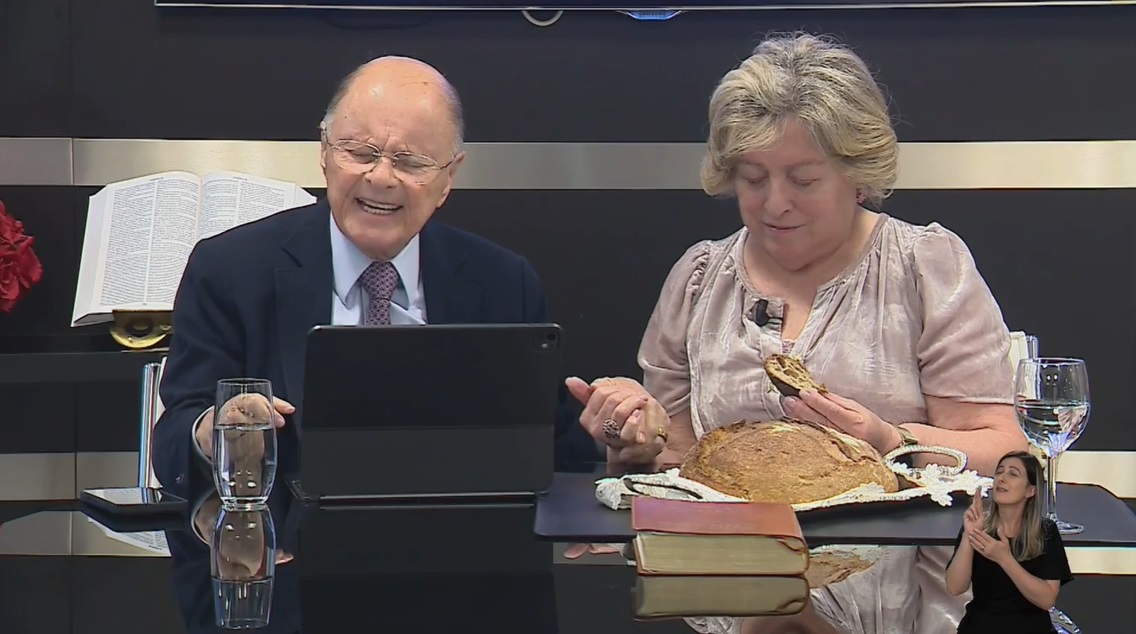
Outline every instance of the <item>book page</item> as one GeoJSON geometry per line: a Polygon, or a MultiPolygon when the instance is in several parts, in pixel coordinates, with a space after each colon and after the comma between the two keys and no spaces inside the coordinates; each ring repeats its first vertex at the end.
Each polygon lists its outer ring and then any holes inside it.
{"type": "Polygon", "coordinates": [[[94,519],[87,517],[88,521],[93,524],[107,537],[115,541],[130,545],[156,555],[170,556],[170,554],[166,533],[161,531],[118,532],[107,527],[94,519]]]}
{"type": "Polygon", "coordinates": [[[210,175],[203,179],[199,239],[205,239],[239,225],[261,219],[277,212],[315,202],[315,198],[295,184],[227,171],[210,175]]]}
{"type": "Polygon", "coordinates": [[[199,181],[194,175],[180,171],[137,178],[109,185],[91,198],[82,254],[73,325],[109,320],[109,312],[115,308],[147,308],[169,310],[186,261],[196,239],[198,224],[199,181]]]}
{"type": "Polygon", "coordinates": [[[172,307],[181,278],[191,252],[197,241],[199,201],[198,180],[170,178],[157,182],[154,220],[152,227],[146,288],[143,301],[148,304],[172,307]]]}

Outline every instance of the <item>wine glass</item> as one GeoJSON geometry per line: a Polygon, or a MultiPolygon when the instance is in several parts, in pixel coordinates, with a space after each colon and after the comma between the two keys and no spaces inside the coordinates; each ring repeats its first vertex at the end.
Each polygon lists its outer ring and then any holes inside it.
{"type": "Polygon", "coordinates": [[[1048,519],[1054,520],[1061,534],[1074,534],[1084,531],[1083,526],[1058,519],[1056,493],[1057,477],[1057,463],[1062,453],[1079,438],[1087,423],[1090,409],[1090,397],[1087,371],[1083,360],[1072,358],[1026,358],[1019,362],[1015,379],[1014,407],[1021,427],[1029,441],[1046,455],[1047,464],[1045,475],[1047,486],[1046,510],[1048,519]]]}

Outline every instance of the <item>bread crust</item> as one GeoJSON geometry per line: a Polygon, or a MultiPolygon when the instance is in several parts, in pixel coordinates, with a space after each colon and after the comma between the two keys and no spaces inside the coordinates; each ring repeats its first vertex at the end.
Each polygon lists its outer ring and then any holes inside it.
{"type": "Polygon", "coordinates": [[[833,497],[865,484],[877,483],[888,493],[899,490],[899,479],[869,443],[831,428],[805,421],[790,420],[766,422],[743,421],[716,429],[704,435],[687,453],[680,468],[680,476],[701,483],[722,493],[752,501],[795,504],[815,502],[833,497]]]}

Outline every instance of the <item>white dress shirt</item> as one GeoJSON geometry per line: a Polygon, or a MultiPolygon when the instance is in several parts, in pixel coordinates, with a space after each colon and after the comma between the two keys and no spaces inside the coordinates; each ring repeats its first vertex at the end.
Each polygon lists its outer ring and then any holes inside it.
{"type": "MultiPolygon", "coordinates": [[[[341,232],[333,217],[329,215],[333,276],[331,325],[359,325],[363,322],[367,298],[357,279],[373,261],[341,232]]],[[[391,260],[399,276],[399,283],[394,292],[391,301],[391,322],[396,325],[426,324],[426,311],[420,265],[419,237],[415,235],[403,250],[391,260]]]]}

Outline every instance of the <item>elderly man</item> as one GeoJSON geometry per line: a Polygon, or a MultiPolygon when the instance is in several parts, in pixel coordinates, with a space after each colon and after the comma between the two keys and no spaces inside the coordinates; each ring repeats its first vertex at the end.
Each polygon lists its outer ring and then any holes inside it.
{"type": "MultiPolygon", "coordinates": [[[[212,456],[213,400],[218,379],[248,376],[270,379],[278,397],[279,470],[285,474],[297,468],[300,421],[293,415],[302,398],[304,351],[307,332],[316,324],[535,323],[547,321],[544,293],[529,261],[486,240],[431,220],[449,196],[455,174],[463,162],[461,105],[455,90],[439,72],[421,61],[386,56],[363,65],[345,79],[331,101],[321,127],[321,164],[327,184],[327,200],[279,213],[200,242],[191,254],[177,295],[173,317],[174,335],[160,391],[166,409],[154,429],[154,470],[164,487],[182,489],[208,481],[212,456]]],[[[594,442],[580,426],[562,388],[557,425],[557,461],[599,458],[594,442]]]]}

